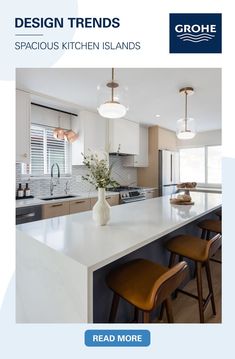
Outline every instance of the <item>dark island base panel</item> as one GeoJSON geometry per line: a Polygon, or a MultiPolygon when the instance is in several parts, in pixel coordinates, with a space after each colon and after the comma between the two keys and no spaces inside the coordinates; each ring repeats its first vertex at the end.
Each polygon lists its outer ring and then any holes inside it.
{"type": "MultiPolygon", "coordinates": [[[[143,258],[148,259],[168,267],[169,259],[169,253],[165,248],[165,242],[176,235],[183,234],[191,234],[201,237],[201,230],[197,227],[196,223],[201,221],[204,219],[219,219],[214,213],[210,214],[205,216],[161,238],[118,260],[94,272],[93,277],[93,323],[107,323],[108,321],[113,295],[111,290],[107,286],[105,282],[105,278],[109,271],[121,265],[121,264],[137,258],[143,258]]],[[[129,323],[133,322],[134,314],[134,308],[127,302],[121,299],[119,304],[116,321],[118,323],[129,323]]],[[[191,277],[194,272],[194,265],[189,262],[191,277]]],[[[159,311],[159,307],[152,315],[153,319],[157,317],[159,311]]]]}

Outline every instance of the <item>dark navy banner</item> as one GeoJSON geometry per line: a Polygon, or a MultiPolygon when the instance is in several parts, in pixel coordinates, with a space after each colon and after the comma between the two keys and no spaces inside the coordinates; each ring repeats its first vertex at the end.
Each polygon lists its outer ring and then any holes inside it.
{"type": "Polygon", "coordinates": [[[170,14],[170,53],[222,53],[222,14],[190,14],[184,13],[180,14],[178,13],[176,14],[170,14]]]}

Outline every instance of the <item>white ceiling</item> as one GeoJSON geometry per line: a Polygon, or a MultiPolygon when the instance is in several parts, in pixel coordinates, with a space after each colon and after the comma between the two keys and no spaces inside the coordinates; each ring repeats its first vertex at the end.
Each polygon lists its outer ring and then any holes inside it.
{"type": "MultiPolygon", "coordinates": [[[[188,86],[192,86],[195,90],[195,94],[189,97],[188,105],[189,115],[195,119],[198,132],[219,129],[221,128],[221,70],[208,68],[189,68],[185,69],[177,68],[173,69],[165,68],[134,68],[128,69],[124,68],[116,69],[115,78],[128,87],[129,110],[125,118],[147,125],[158,125],[176,131],[176,120],[182,117],[184,112],[184,98],[177,93],[181,87],[188,86]],[[156,114],[160,114],[160,118],[156,118],[156,114]]],[[[17,88],[46,95],[62,100],[61,109],[66,108],[74,111],[78,108],[83,108],[96,111],[97,103],[97,85],[103,83],[111,78],[111,69],[80,68],[72,69],[62,68],[22,69],[16,70],[16,84],[17,88]],[[67,107],[63,101],[71,103],[67,107]]]]}

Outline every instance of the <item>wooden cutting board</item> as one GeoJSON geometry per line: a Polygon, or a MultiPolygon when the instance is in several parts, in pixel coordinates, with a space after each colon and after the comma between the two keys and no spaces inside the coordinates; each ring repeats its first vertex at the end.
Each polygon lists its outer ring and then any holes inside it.
{"type": "Polygon", "coordinates": [[[191,201],[191,202],[186,201],[188,202],[179,201],[176,199],[170,199],[170,203],[176,205],[192,205],[195,203],[191,201]]]}

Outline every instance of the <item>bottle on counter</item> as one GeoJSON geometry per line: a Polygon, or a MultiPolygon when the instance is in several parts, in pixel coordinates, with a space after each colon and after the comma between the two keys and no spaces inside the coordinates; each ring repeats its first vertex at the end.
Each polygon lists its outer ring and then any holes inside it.
{"type": "Polygon", "coordinates": [[[26,197],[30,197],[30,190],[29,185],[30,184],[26,183],[26,186],[24,190],[24,196],[26,197]]]}
{"type": "Polygon", "coordinates": [[[24,196],[24,191],[22,187],[21,183],[19,183],[19,186],[17,190],[17,197],[19,198],[23,198],[24,196]]]}

